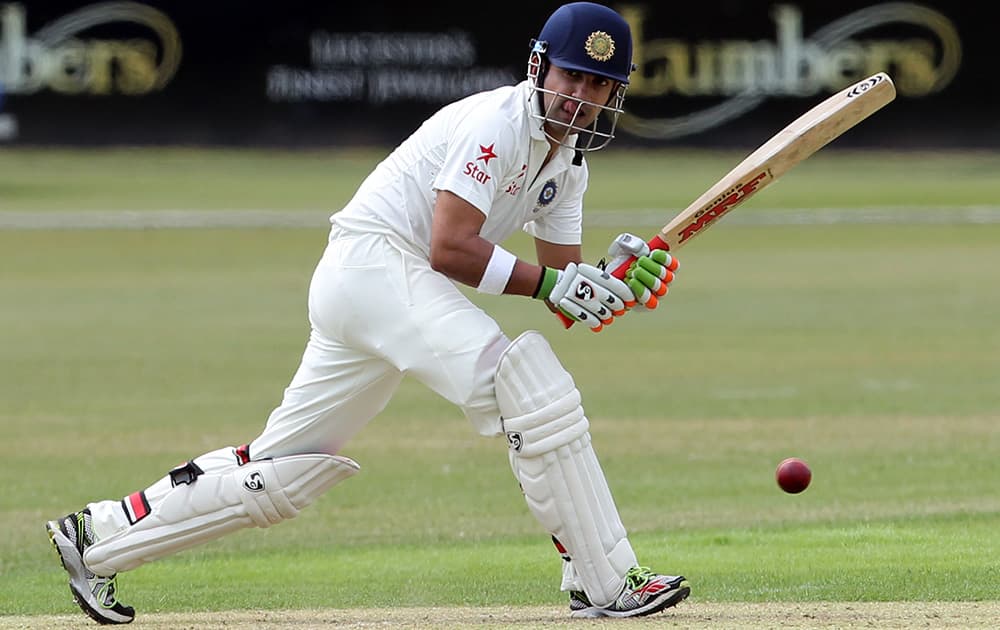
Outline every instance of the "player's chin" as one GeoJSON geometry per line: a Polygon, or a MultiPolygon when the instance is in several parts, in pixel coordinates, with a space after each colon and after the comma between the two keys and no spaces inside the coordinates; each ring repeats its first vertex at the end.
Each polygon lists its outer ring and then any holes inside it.
{"type": "Polygon", "coordinates": [[[575,118],[574,112],[568,112],[563,109],[559,109],[550,113],[547,117],[550,122],[558,126],[568,127],[575,118]]]}
{"type": "Polygon", "coordinates": [[[571,126],[566,122],[550,118],[549,119],[546,124],[546,130],[549,135],[556,138],[565,138],[573,133],[571,126]]]}
{"type": "Polygon", "coordinates": [[[569,120],[574,127],[581,128],[585,128],[592,125],[598,114],[598,113],[589,108],[583,107],[574,115],[570,115],[569,120]]]}
{"type": "Polygon", "coordinates": [[[580,130],[585,129],[593,124],[594,117],[590,116],[568,116],[564,117],[560,117],[550,120],[554,128],[570,134],[575,133],[580,130]]]}

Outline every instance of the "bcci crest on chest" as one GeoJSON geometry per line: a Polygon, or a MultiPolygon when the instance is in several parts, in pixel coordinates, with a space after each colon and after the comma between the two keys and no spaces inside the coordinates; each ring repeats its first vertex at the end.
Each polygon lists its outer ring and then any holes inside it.
{"type": "Polygon", "coordinates": [[[549,205],[556,197],[558,190],[558,185],[554,179],[549,179],[543,186],[539,194],[536,205],[535,211],[541,208],[549,205]]]}

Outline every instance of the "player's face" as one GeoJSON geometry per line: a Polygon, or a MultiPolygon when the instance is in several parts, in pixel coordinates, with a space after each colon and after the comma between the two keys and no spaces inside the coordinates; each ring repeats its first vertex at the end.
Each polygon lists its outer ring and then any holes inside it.
{"type": "Polygon", "coordinates": [[[599,105],[606,105],[617,87],[617,82],[600,76],[562,68],[552,65],[546,74],[543,87],[560,95],[544,93],[544,107],[550,122],[546,123],[550,134],[558,136],[565,135],[568,130],[565,125],[571,124],[578,128],[587,127],[593,123],[601,111],[599,105]]]}

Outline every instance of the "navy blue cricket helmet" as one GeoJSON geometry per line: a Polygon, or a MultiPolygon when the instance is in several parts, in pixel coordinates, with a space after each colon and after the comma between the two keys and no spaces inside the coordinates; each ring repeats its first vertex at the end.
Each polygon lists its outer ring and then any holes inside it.
{"type": "Polygon", "coordinates": [[[619,116],[624,113],[623,107],[630,74],[633,70],[631,29],[623,17],[609,7],[589,2],[573,2],[560,7],[549,17],[537,38],[533,40],[528,65],[527,78],[531,94],[537,96],[530,116],[542,123],[542,128],[549,140],[580,151],[593,151],[603,148],[614,138],[619,116]],[[617,84],[607,103],[596,103],[582,100],[572,95],[555,92],[543,86],[549,65],[570,71],[590,74],[610,79],[617,84]],[[561,121],[553,112],[565,101],[577,102],[577,112],[569,122],[561,121]],[[600,114],[590,123],[577,123],[585,108],[596,108],[600,114]]]}
{"type": "Polygon", "coordinates": [[[544,55],[553,64],[562,68],[594,74],[627,84],[632,70],[632,40],[630,26],[614,9],[591,2],[576,2],[562,5],[547,20],[534,44],[536,50],[544,55]]]}

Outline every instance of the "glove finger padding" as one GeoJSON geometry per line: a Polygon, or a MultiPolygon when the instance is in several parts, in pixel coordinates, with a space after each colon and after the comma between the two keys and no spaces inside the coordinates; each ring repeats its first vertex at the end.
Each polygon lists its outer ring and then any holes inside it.
{"type": "Polygon", "coordinates": [[[658,299],[666,294],[678,267],[678,261],[665,250],[659,249],[653,251],[648,255],[637,258],[628,269],[624,279],[635,296],[638,303],[649,309],[655,308],[658,304],[658,299]]]}
{"type": "Polygon", "coordinates": [[[565,314],[576,321],[585,323],[594,331],[600,331],[604,326],[613,322],[615,316],[623,315],[628,307],[635,303],[633,293],[626,284],[602,270],[590,265],[570,263],[563,272],[547,298],[565,314]]]}

